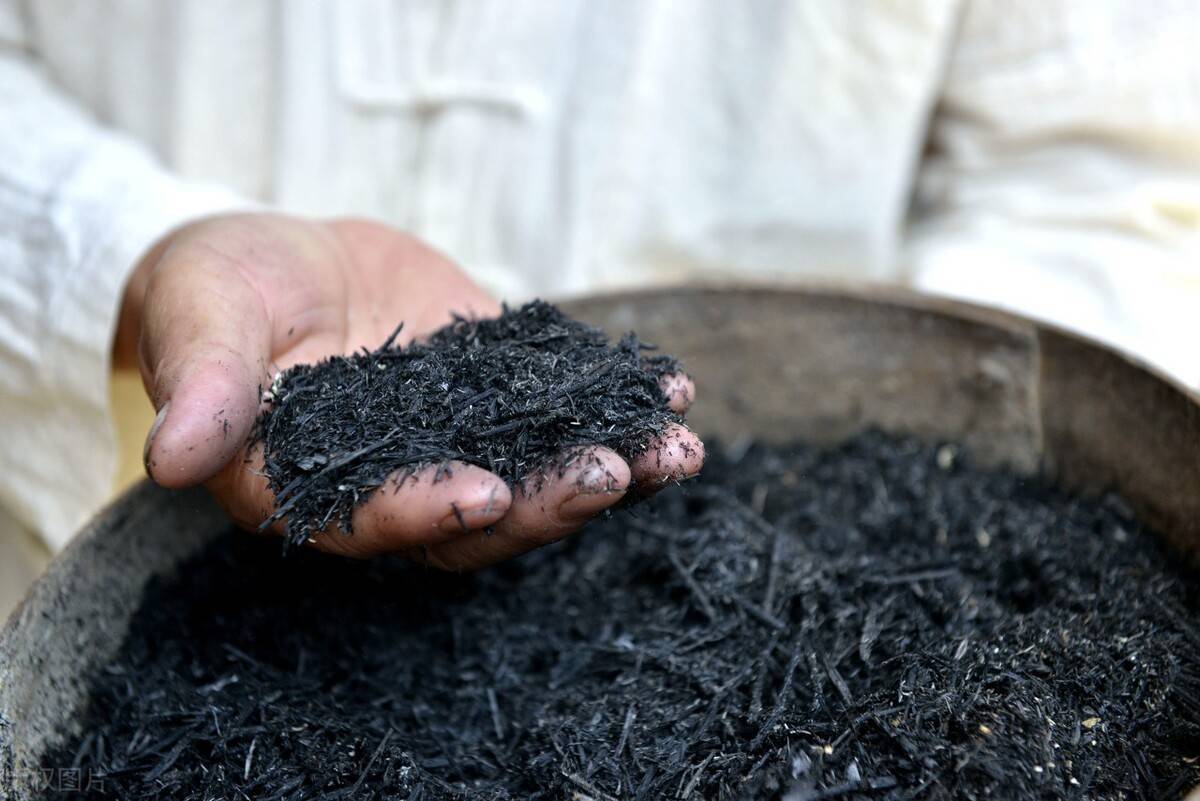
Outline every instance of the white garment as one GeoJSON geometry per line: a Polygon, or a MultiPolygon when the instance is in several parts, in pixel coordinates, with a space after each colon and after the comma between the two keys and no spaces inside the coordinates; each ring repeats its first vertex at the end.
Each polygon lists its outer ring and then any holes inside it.
{"type": "Polygon", "coordinates": [[[122,281],[130,264],[158,234],[191,217],[254,199],[302,214],[368,214],[412,231],[460,260],[485,286],[510,299],[709,276],[871,278],[989,300],[1057,320],[1130,348],[1195,383],[1200,369],[1190,355],[1198,327],[1197,221],[1200,215],[1199,5],[1192,0],[1073,3],[1068,0],[750,0],[746,2],[646,0],[411,0],[0,0],[0,506],[59,546],[106,493],[113,460],[106,404],[107,357],[122,281]]]}

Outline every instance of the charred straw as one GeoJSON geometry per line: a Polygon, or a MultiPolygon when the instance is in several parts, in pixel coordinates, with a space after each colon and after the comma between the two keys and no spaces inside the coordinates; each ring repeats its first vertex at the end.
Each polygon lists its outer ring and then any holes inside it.
{"type": "Polygon", "coordinates": [[[668,410],[659,379],[680,369],[673,357],[647,354],[654,349],[631,333],[612,345],[604,332],[570,318],[551,304],[536,300],[516,309],[505,307],[498,319],[456,319],[423,342],[397,345],[400,328],[377,349],[290,368],[274,381],[256,435],[264,450],[265,471],[278,508],[262,527],[284,519],[289,543],[296,545],[334,525],[348,533],[352,510],[392,477],[403,480],[423,468],[455,460],[487,468],[515,487],[563,466],[564,454],[581,445],[604,445],[629,458],[645,450],[650,438],[681,418],[668,410]]]}
{"type": "Polygon", "coordinates": [[[93,675],[81,735],[47,758],[48,765],[74,765],[102,785],[89,798],[207,801],[216,798],[441,801],[558,801],[563,798],[632,801],[900,801],[910,799],[1178,799],[1200,782],[1200,633],[1195,579],[1115,497],[1079,498],[1009,472],[974,468],[952,449],[871,433],[833,449],[755,446],[728,456],[713,442],[704,476],[561,543],[474,576],[444,575],[395,558],[361,563],[302,551],[283,561],[272,543],[231,535],[149,589],[117,656],[93,675]]]}

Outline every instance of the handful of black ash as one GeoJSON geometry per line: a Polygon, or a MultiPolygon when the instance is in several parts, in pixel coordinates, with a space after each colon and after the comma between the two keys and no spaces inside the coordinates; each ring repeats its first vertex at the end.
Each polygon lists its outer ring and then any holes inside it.
{"type": "Polygon", "coordinates": [[[479,320],[457,319],[424,342],[396,346],[397,331],[377,349],[289,368],[277,378],[268,394],[270,402],[255,432],[264,447],[265,471],[278,508],[262,527],[284,518],[288,544],[297,546],[334,523],[348,532],[352,510],[392,475],[409,473],[454,459],[482,467],[513,485],[552,468],[565,450],[584,445],[605,445],[628,459],[645,451],[651,438],[682,417],[669,410],[659,379],[681,369],[672,356],[646,356],[651,347],[629,333],[613,346],[603,331],[572,319],[551,304],[536,300],[516,309],[505,307],[499,318],[479,320]]]}

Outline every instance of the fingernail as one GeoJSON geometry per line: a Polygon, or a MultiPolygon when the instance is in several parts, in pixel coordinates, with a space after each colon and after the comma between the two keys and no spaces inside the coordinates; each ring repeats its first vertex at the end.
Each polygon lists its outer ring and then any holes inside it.
{"type": "Polygon", "coordinates": [[[169,402],[166,402],[157,413],[146,437],[143,453],[143,462],[147,475],[151,474],[150,452],[155,438],[168,413],[169,406],[169,402]]]}
{"type": "Polygon", "coordinates": [[[439,523],[438,527],[441,532],[447,534],[464,533],[486,527],[495,521],[495,507],[488,505],[468,507],[460,507],[456,504],[451,503],[452,511],[439,523]]]}
{"type": "Polygon", "coordinates": [[[614,478],[606,468],[600,465],[593,465],[586,469],[575,482],[576,492],[559,505],[559,515],[565,518],[589,516],[608,505],[611,501],[608,496],[624,494],[624,487],[617,488],[614,478]]]}

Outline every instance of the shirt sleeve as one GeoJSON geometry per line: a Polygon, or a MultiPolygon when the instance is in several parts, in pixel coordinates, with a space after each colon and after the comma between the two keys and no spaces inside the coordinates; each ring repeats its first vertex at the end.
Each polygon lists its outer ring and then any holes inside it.
{"type": "Polygon", "coordinates": [[[1102,14],[1078,5],[1012,0],[1005,3],[971,3],[961,23],[930,133],[930,146],[920,170],[905,258],[909,281],[921,289],[1006,308],[1076,330],[1136,356],[1191,386],[1200,385],[1200,360],[1194,355],[1200,336],[1200,98],[1195,33],[1200,27],[1200,7],[1193,3],[1113,3],[1102,14]]]}
{"type": "Polygon", "coordinates": [[[124,283],[133,264],[157,237],[186,220],[249,204],[228,190],[184,181],[162,168],[142,145],[96,122],[53,84],[34,55],[21,42],[19,20],[8,14],[0,23],[0,192],[0,504],[17,521],[42,537],[54,548],[60,547],[111,492],[116,456],[108,388],[111,347],[124,283]]]}

